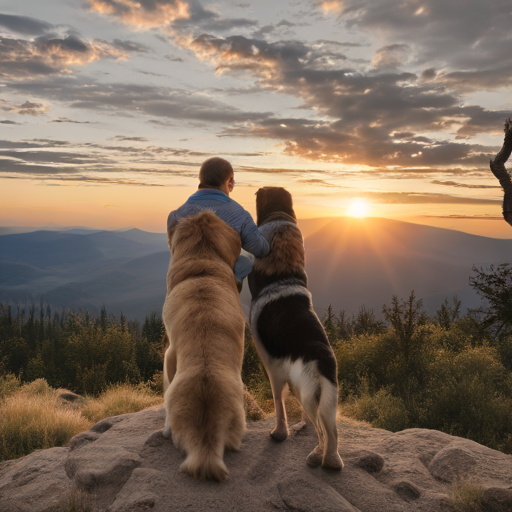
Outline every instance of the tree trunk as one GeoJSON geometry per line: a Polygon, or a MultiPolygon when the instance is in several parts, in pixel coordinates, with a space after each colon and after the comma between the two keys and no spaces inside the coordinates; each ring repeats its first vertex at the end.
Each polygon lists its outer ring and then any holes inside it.
{"type": "Polygon", "coordinates": [[[510,156],[512,151],[512,119],[510,118],[506,120],[504,129],[505,135],[503,146],[494,159],[490,161],[490,169],[499,181],[504,191],[503,212],[504,220],[512,226],[512,179],[510,174],[505,167],[506,162],[510,156]]]}

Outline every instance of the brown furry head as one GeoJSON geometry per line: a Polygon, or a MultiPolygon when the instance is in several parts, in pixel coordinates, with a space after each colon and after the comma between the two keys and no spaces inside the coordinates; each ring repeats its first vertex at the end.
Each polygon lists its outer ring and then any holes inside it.
{"type": "Polygon", "coordinates": [[[303,237],[296,223],[296,217],[294,212],[291,194],[282,187],[263,187],[258,190],[256,194],[257,215],[258,227],[273,221],[287,221],[275,227],[273,231],[270,244],[271,248],[269,255],[264,258],[255,260],[253,268],[266,275],[297,274],[305,273],[305,255],[303,237]]]}
{"type": "Polygon", "coordinates": [[[293,208],[293,203],[291,194],[285,189],[281,187],[264,187],[259,189],[256,193],[257,225],[260,226],[265,223],[270,215],[275,214],[284,214],[291,217],[296,221],[296,217],[293,208]]]}
{"type": "Polygon", "coordinates": [[[206,211],[179,221],[170,235],[169,244],[172,258],[176,259],[180,257],[200,259],[215,259],[220,258],[232,268],[240,254],[241,248],[241,242],[240,235],[211,211],[206,211]]]}

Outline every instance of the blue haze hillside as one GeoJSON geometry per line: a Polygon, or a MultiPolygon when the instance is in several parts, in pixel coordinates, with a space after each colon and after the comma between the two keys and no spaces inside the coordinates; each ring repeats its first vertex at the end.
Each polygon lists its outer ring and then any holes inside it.
{"type": "MultiPolygon", "coordinates": [[[[493,239],[450,230],[378,218],[361,219],[343,218],[300,220],[305,237],[307,269],[315,309],[321,316],[330,302],[336,310],[344,309],[349,313],[355,313],[363,303],[379,313],[383,304],[389,303],[393,293],[405,299],[414,288],[417,297],[423,299],[427,310],[433,312],[445,298],[456,293],[463,302],[463,307],[478,307],[480,300],[468,283],[472,266],[512,262],[512,240],[493,239]]],[[[82,309],[97,313],[104,303],[108,312],[142,320],[153,311],[160,312],[164,301],[169,254],[165,233],[150,233],[135,229],[124,231],[104,231],[75,229],[60,231],[38,231],[0,236],[0,303],[23,307],[49,305],[54,308],[82,309]]],[[[246,285],[241,298],[246,307],[251,301],[246,285]]]]}

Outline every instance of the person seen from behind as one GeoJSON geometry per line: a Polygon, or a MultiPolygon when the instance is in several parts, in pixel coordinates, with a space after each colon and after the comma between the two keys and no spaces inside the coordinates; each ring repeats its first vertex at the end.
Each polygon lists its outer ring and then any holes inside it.
{"type": "MultiPolygon", "coordinates": [[[[239,233],[243,249],[257,258],[265,257],[271,250],[268,242],[258,229],[251,216],[242,206],[229,197],[235,185],[234,172],[230,162],[218,157],[214,157],[205,161],[202,165],[199,172],[199,183],[198,190],[180,207],[169,214],[167,224],[168,232],[176,226],[180,219],[192,216],[204,210],[210,210],[239,233]]],[[[243,279],[252,271],[252,262],[247,256],[240,255],[233,269],[239,293],[242,289],[243,279]]]]}

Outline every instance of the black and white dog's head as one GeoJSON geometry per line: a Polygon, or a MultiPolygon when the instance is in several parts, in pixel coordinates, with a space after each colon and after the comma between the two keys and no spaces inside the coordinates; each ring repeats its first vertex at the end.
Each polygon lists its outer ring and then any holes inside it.
{"type": "Polygon", "coordinates": [[[256,194],[257,225],[260,226],[271,220],[276,220],[279,216],[280,213],[282,217],[290,217],[296,222],[296,216],[293,207],[292,195],[285,189],[282,187],[264,187],[259,189],[256,194]]]}

